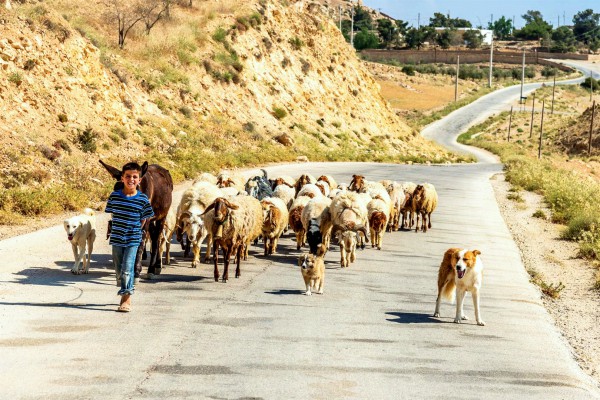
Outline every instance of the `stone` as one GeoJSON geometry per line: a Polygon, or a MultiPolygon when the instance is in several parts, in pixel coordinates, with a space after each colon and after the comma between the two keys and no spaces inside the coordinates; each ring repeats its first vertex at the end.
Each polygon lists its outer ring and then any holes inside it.
{"type": "Polygon", "coordinates": [[[292,146],[293,146],[295,142],[294,141],[292,137],[286,133],[282,133],[282,134],[275,137],[274,139],[279,143],[287,147],[292,146]]]}

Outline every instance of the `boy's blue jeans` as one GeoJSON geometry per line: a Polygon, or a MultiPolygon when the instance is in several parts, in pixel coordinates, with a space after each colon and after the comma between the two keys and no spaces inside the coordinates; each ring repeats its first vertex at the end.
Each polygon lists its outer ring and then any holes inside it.
{"type": "Polygon", "coordinates": [[[126,247],[112,246],[113,265],[114,267],[117,279],[121,284],[121,288],[118,293],[118,295],[133,294],[134,290],[134,270],[138,246],[126,247]]]}

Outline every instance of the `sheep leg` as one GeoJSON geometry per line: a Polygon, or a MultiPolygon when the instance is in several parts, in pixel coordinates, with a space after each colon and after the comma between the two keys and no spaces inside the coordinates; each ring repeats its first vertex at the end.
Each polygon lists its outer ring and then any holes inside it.
{"type": "Polygon", "coordinates": [[[213,246],[213,239],[212,235],[206,235],[208,236],[207,240],[206,251],[204,261],[205,263],[209,263],[210,261],[211,249],[213,246]]]}
{"type": "Polygon", "coordinates": [[[233,245],[229,245],[226,250],[224,247],[224,253],[225,251],[224,258],[224,271],[222,279],[222,283],[226,283],[228,279],[228,272],[230,261],[231,254],[233,253],[233,245]]]}
{"type": "Polygon", "coordinates": [[[241,276],[241,268],[240,270],[241,258],[242,246],[238,246],[237,251],[237,260],[236,273],[235,277],[238,278],[241,276]]]}
{"type": "Polygon", "coordinates": [[[428,227],[430,230],[432,226],[431,223],[431,213],[428,213],[428,227]]]}
{"type": "Polygon", "coordinates": [[[214,240],[214,245],[213,249],[214,257],[214,278],[217,283],[218,281],[219,276],[218,261],[219,241],[220,240],[214,240]]]}
{"type": "Polygon", "coordinates": [[[422,212],[422,230],[423,232],[427,232],[427,223],[428,217],[427,219],[427,214],[426,212],[422,212]]]}

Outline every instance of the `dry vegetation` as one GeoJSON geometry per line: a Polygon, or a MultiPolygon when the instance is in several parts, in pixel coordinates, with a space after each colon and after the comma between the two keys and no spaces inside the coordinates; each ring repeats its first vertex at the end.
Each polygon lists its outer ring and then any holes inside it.
{"type": "MultiPolygon", "coordinates": [[[[505,112],[471,129],[460,138],[465,142],[489,149],[500,155],[506,166],[506,178],[518,189],[532,191],[542,194],[550,207],[552,222],[566,225],[561,237],[579,242],[579,255],[599,266],[600,256],[600,206],[597,199],[600,194],[600,148],[593,145],[591,155],[587,151],[591,114],[589,92],[577,86],[556,87],[554,110],[552,115],[552,87],[546,87],[536,91],[537,112],[532,116],[531,107],[523,108],[516,103],[511,125],[509,142],[509,114],[505,112]],[[544,101],[544,119],[542,128],[541,105],[544,101]]],[[[592,145],[598,142],[600,124],[595,123],[592,145]]],[[[600,289],[600,274],[594,286],[600,289]]]]}
{"type": "Polygon", "coordinates": [[[4,80],[0,80],[0,144],[5,149],[0,155],[0,224],[22,222],[23,218],[77,210],[87,206],[100,207],[110,188],[109,176],[98,166],[98,157],[119,165],[129,159],[144,160],[165,165],[177,181],[195,176],[202,171],[294,160],[300,154],[312,160],[341,160],[405,162],[460,160],[421,138],[392,112],[380,96],[377,86],[325,13],[301,3],[264,0],[247,2],[209,0],[174,6],[170,16],[146,34],[141,24],[128,34],[123,50],[118,47],[116,22],[105,20],[103,2],[74,2],[63,0],[15,3],[12,12],[1,7],[0,37],[9,61],[0,65],[4,80]],[[284,132],[292,139],[287,147],[273,139],[284,132]]]}

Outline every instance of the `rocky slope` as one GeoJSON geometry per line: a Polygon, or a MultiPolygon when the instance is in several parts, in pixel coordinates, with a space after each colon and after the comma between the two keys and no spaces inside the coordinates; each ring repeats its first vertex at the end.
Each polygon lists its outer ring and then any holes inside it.
{"type": "MultiPolygon", "coordinates": [[[[165,163],[178,180],[204,170],[261,162],[290,160],[301,154],[312,160],[347,159],[424,162],[449,157],[444,151],[422,140],[399,119],[382,98],[376,83],[341,35],[330,16],[331,6],[308,1],[284,2],[264,0],[246,2],[196,1],[193,7],[172,7],[171,16],[147,35],[134,28],[123,51],[116,48],[114,27],[98,16],[103,14],[102,3],[84,2],[77,5],[65,0],[47,0],[13,5],[10,11],[0,6],[0,98],[0,181],[5,190],[24,185],[39,189],[60,185],[76,186],[85,192],[93,191],[78,178],[85,174],[96,186],[109,178],[97,165],[97,158],[107,158],[118,164],[129,158],[165,163]],[[194,34],[182,35],[184,25],[194,34]]],[[[15,201],[2,192],[0,208],[6,211],[15,201]]],[[[63,207],[80,208],[82,201],[63,207]]]]}

